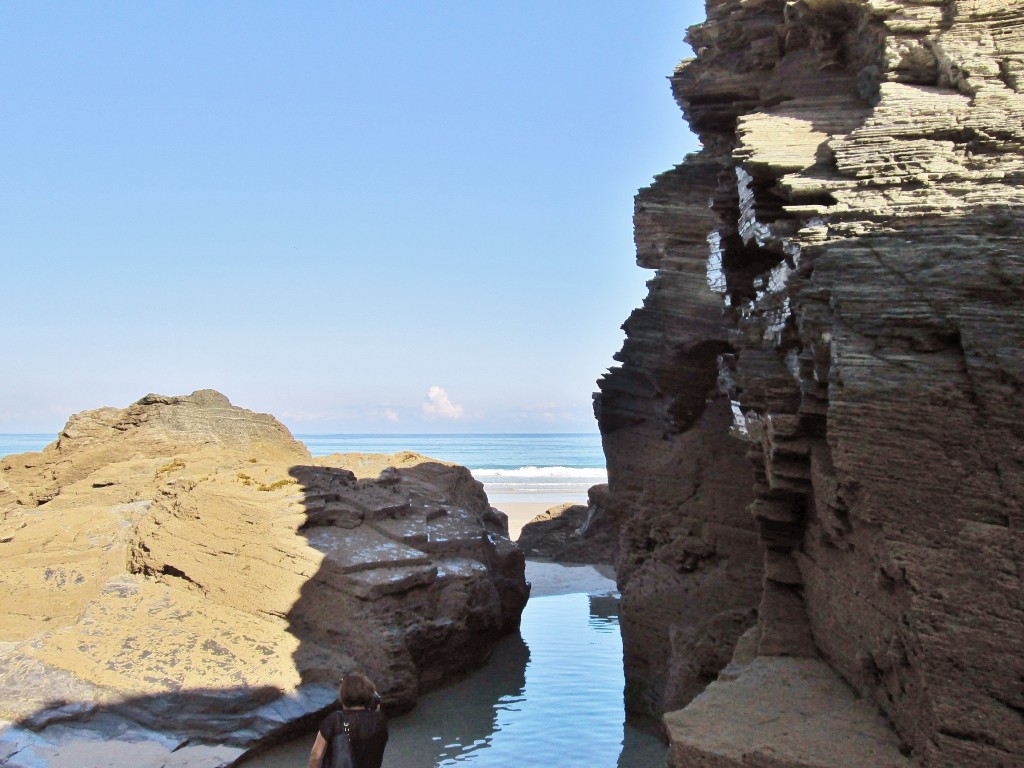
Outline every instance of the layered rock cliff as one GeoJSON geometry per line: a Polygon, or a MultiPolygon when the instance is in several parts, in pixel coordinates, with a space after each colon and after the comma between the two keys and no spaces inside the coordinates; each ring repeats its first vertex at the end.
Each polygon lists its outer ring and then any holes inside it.
{"type": "Polygon", "coordinates": [[[248,748],[332,704],[339,674],[358,668],[373,677],[389,709],[409,709],[419,694],[482,663],[500,634],[516,628],[528,593],[521,552],[507,539],[507,521],[489,506],[481,485],[464,469],[410,453],[391,456],[343,455],[315,459],[273,417],[233,407],[224,396],[206,390],[186,397],[149,396],[125,409],[102,409],[73,416],[56,442],[40,453],[9,456],[0,465],[4,494],[0,499],[0,602],[5,618],[0,630],[0,765],[86,765],[97,743],[108,765],[227,765],[248,748]]]}
{"type": "Polygon", "coordinates": [[[673,93],[704,148],[638,194],[635,218],[638,264],[657,270],[645,305],[628,320],[620,365],[602,380],[595,405],[609,463],[610,505],[621,513],[619,572],[629,707],[655,715],[686,705],[723,668],[744,629],[754,625],[740,663],[669,723],[677,762],[688,765],[846,765],[1011,766],[1024,760],[1024,437],[1021,402],[1024,368],[1024,3],[990,0],[707,0],[708,20],[687,33],[696,55],[672,75],[673,93]],[[854,747],[838,733],[832,749],[785,752],[780,734],[750,732],[727,745],[707,734],[745,719],[754,690],[792,690],[818,691],[802,702],[775,696],[773,709],[856,706],[883,717],[878,753],[844,764],[854,747]]]}

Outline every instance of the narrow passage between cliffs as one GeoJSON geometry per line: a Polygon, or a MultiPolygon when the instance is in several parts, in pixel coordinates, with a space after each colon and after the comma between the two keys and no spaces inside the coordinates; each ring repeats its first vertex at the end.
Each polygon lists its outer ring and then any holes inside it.
{"type": "MultiPolygon", "coordinates": [[[[414,712],[391,720],[391,738],[385,757],[385,768],[432,768],[461,764],[490,768],[508,765],[571,768],[625,768],[664,765],[666,747],[654,736],[624,723],[622,649],[618,623],[618,596],[613,583],[591,567],[570,567],[529,561],[526,577],[534,583],[534,593],[523,614],[520,634],[504,638],[485,667],[464,680],[422,697],[414,712]]],[[[288,768],[305,764],[313,738],[310,733],[238,764],[244,768],[288,768]]]]}

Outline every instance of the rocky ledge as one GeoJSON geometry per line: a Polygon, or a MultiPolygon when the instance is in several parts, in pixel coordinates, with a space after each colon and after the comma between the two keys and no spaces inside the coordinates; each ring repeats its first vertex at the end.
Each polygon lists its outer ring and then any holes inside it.
{"type": "Polygon", "coordinates": [[[186,397],[148,396],[127,408],[90,411],[72,417],[56,442],[39,453],[7,456],[0,465],[0,600],[5,618],[0,634],[0,763],[8,766],[85,765],[97,753],[112,764],[220,766],[315,715],[334,702],[338,674],[358,667],[376,680],[389,710],[411,709],[418,694],[481,664],[500,635],[515,628],[528,595],[522,554],[507,538],[507,523],[466,469],[410,453],[391,456],[338,455],[316,460],[273,417],[236,408],[217,392],[202,391],[186,397]]]}
{"type": "Polygon", "coordinates": [[[707,21],[687,33],[696,55],[671,76],[673,93],[704,147],[636,196],[635,225],[638,264],[656,271],[645,306],[629,318],[619,366],[601,381],[596,407],[608,460],[610,500],[621,530],[618,566],[629,709],[652,716],[687,707],[667,720],[678,766],[900,765],[977,767],[1021,765],[1024,748],[1024,416],[1024,258],[1024,4],[1015,0],[707,0],[707,21]],[[835,739],[799,745],[802,728],[745,730],[730,742],[729,713],[746,722],[757,687],[778,694],[762,698],[774,719],[802,715],[835,739]],[[892,733],[859,756],[837,721],[819,711],[858,698],[892,733]],[[754,627],[755,656],[747,672],[714,682],[747,628],[754,627]],[[815,660],[814,670],[778,661],[815,660]]]}

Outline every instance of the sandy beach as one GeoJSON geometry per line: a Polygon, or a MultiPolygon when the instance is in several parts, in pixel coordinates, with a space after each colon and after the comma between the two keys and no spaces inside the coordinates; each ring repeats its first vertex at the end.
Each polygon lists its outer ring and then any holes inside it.
{"type": "Polygon", "coordinates": [[[611,594],[617,591],[613,565],[568,565],[527,559],[526,564],[526,578],[531,584],[531,598],[580,593],[595,595],[611,594]]]}
{"type": "Polygon", "coordinates": [[[524,525],[536,516],[557,505],[557,502],[553,503],[547,502],[505,502],[492,505],[507,515],[509,519],[509,536],[513,541],[517,540],[524,525]]]}

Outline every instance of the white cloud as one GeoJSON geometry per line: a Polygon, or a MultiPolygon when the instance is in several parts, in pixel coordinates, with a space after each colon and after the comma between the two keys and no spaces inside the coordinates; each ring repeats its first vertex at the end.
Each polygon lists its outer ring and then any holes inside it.
{"type": "Polygon", "coordinates": [[[423,414],[427,418],[461,419],[463,413],[463,406],[452,403],[447,392],[439,386],[431,386],[428,392],[426,401],[422,405],[423,414]]]}
{"type": "Polygon", "coordinates": [[[400,419],[397,410],[391,407],[382,407],[382,408],[370,411],[369,415],[373,418],[378,419],[382,419],[392,423],[397,423],[400,419]]]}

